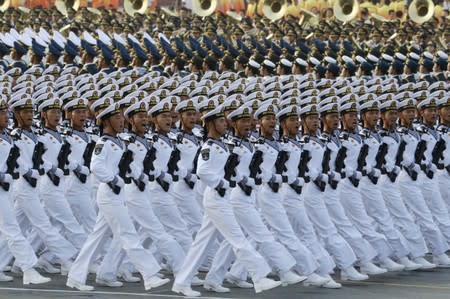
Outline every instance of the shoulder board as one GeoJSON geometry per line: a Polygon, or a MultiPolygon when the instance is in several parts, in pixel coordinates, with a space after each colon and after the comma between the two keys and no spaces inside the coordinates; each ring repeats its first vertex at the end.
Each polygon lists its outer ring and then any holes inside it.
{"type": "Polygon", "coordinates": [[[310,139],[310,137],[306,135],[301,138],[301,142],[305,144],[308,143],[309,143],[310,139]]]}
{"type": "Polygon", "coordinates": [[[384,129],[380,129],[379,132],[380,136],[384,137],[389,136],[389,132],[388,131],[384,129]]]}
{"type": "Polygon", "coordinates": [[[369,138],[370,136],[370,131],[364,128],[359,132],[359,135],[363,138],[369,138]]]}
{"type": "Polygon", "coordinates": [[[444,125],[439,125],[437,129],[437,131],[444,134],[449,132],[449,127],[448,127],[444,125]]]}
{"type": "Polygon", "coordinates": [[[22,129],[20,128],[16,128],[11,131],[10,136],[14,139],[12,140],[16,140],[20,139],[22,133],[22,129]]]}
{"type": "Polygon", "coordinates": [[[398,133],[403,134],[408,134],[409,129],[405,127],[398,127],[397,130],[398,133]]]}
{"type": "Polygon", "coordinates": [[[176,141],[179,145],[180,144],[183,142],[184,135],[183,137],[184,134],[180,132],[178,132],[176,136],[176,141]]]}
{"type": "Polygon", "coordinates": [[[422,125],[419,125],[416,129],[419,133],[424,134],[428,132],[428,128],[426,126],[421,124],[422,125]]]}
{"type": "Polygon", "coordinates": [[[342,131],[339,135],[339,138],[342,140],[348,140],[349,136],[349,135],[348,133],[343,131],[343,133],[342,131]]]}

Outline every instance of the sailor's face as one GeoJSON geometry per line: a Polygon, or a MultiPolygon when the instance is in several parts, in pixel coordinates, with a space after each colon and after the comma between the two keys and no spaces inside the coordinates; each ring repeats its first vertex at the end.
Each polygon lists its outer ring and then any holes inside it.
{"type": "Polygon", "coordinates": [[[148,117],[146,112],[139,112],[135,114],[134,114],[130,120],[131,123],[133,127],[137,132],[138,133],[142,134],[146,132],[148,125],[148,117]]]}
{"type": "Polygon", "coordinates": [[[441,122],[446,124],[449,125],[450,123],[450,106],[445,106],[447,107],[442,107],[439,111],[440,119],[441,117],[441,122]]]}
{"type": "Polygon", "coordinates": [[[391,111],[387,111],[382,114],[382,119],[385,126],[392,130],[396,127],[396,123],[398,118],[398,112],[397,110],[393,110],[391,111]]]}
{"type": "Polygon", "coordinates": [[[356,129],[358,122],[358,120],[356,112],[350,112],[343,115],[343,122],[347,129],[352,130],[356,129]]]}
{"type": "Polygon", "coordinates": [[[276,120],[275,115],[266,115],[261,118],[260,123],[261,128],[263,129],[266,134],[273,134],[276,124],[276,120]]]}
{"type": "Polygon", "coordinates": [[[197,122],[197,112],[193,111],[186,111],[181,114],[181,119],[184,127],[191,130],[193,129],[197,122]]]}
{"type": "Polygon", "coordinates": [[[172,116],[170,112],[165,112],[160,114],[155,117],[155,121],[158,128],[162,133],[167,133],[169,132],[172,125],[172,116]]]}
{"type": "Polygon", "coordinates": [[[335,130],[338,128],[339,124],[339,114],[337,113],[332,113],[325,115],[325,117],[323,119],[327,126],[333,130],[335,130]]]}
{"type": "Polygon", "coordinates": [[[86,120],[88,114],[87,109],[83,108],[84,109],[79,109],[73,110],[70,114],[70,118],[74,127],[83,127],[86,120]]]}
{"type": "Polygon", "coordinates": [[[422,116],[425,123],[430,124],[434,124],[437,120],[438,115],[437,113],[437,109],[435,108],[425,108],[421,113],[422,116]]]}
{"type": "Polygon", "coordinates": [[[247,137],[250,133],[251,123],[251,119],[249,118],[242,118],[233,122],[233,125],[239,136],[240,134],[240,137],[247,137]]]}
{"type": "Polygon", "coordinates": [[[228,127],[227,124],[225,117],[221,117],[213,120],[216,131],[222,136],[226,133],[228,127]]]}
{"type": "Polygon", "coordinates": [[[111,126],[116,133],[120,133],[123,132],[124,126],[124,119],[121,113],[117,113],[113,115],[109,118],[109,119],[111,126]]]}
{"type": "Polygon", "coordinates": [[[8,113],[7,109],[2,109],[4,110],[0,110],[0,130],[1,130],[5,129],[8,125],[8,113]]]}

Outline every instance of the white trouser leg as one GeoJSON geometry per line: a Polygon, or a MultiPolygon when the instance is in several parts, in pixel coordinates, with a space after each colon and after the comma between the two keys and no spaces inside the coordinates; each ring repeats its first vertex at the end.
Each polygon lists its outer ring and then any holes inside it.
{"type": "Polygon", "coordinates": [[[61,179],[59,187],[54,185],[46,175],[42,177],[42,181],[40,185],[40,196],[45,206],[45,208],[51,219],[52,219],[62,227],[66,237],[78,250],[82,247],[87,237],[87,236],[83,228],[74,216],[70,207],[64,196],[64,179],[61,179]]]}
{"type": "Polygon", "coordinates": [[[363,264],[371,261],[377,256],[377,252],[373,247],[361,234],[347,216],[340,200],[340,191],[341,185],[338,183],[337,189],[327,188],[323,194],[325,203],[332,221],[336,227],[339,233],[351,246],[359,262],[363,264]]]}
{"type": "MultiPolygon", "coordinates": [[[[437,255],[441,254],[447,251],[450,248],[441,231],[435,223],[431,212],[423,197],[418,181],[413,181],[406,172],[402,170],[397,179],[400,189],[402,198],[406,205],[414,216],[415,217],[415,221],[419,226],[431,252],[437,255]]],[[[422,179],[420,174],[418,180],[422,179]]]]}
{"type": "Polygon", "coordinates": [[[411,257],[415,258],[423,256],[429,251],[419,226],[415,222],[410,212],[409,212],[402,199],[398,183],[392,183],[387,176],[382,176],[379,181],[378,184],[381,191],[387,207],[393,219],[394,224],[408,241],[411,252],[411,257]]]}
{"type": "Polygon", "coordinates": [[[192,235],[193,235],[197,232],[201,225],[202,217],[202,212],[200,207],[196,198],[196,193],[193,188],[191,190],[184,180],[180,180],[179,182],[174,183],[174,191],[173,193],[175,201],[183,218],[185,221],[192,235]]]}
{"type": "MultiPolygon", "coordinates": [[[[423,175],[421,188],[423,197],[429,208],[435,222],[448,242],[450,242],[450,216],[446,204],[441,195],[439,188],[439,184],[437,178],[430,179],[423,175]]],[[[450,184],[446,187],[450,190],[450,184]]]]}
{"type": "Polygon", "coordinates": [[[187,253],[192,243],[192,235],[189,230],[185,222],[171,193],[153,189],[151,189],[151,197],[150,199],[153,210],[168,233],[173,236],[182,247],[186,254],[187,253]]]}
{"type": "Polygon", "coordinates": [[[323,193],[311,182],[303,185],[304,204],[306,208],[306,212],[314,226],[318,237],[322,240],[327,250],[333,257],[337,265],[341,269],[346,269],[351,266],[356,262],[356,256],[349,244],[345,240],[338,232],[335,226],[331,220],[330,216],[324,202],[323,193]]]}
{"type": "Polygon", "coordinates": [[[318,269],[315,271],[322,275],[330,274],[336,266],[333,259],[320,242],[317,236],[313,226],[306,212],[303,195],[298,195],[288,186],[283,186],[282,190],[284,197],[283,205],[293,229],[297,236],[308,248],[314,256],[319,265],[318,269]]]}
{"type": "Polygon", "coordinates": [[[91,196],[92,196],[91,192],[92,188],[91,180],[91,176],[88,176],[86,183],[82,184],[74,174],[70,174],[66,180],[66,184],[65,197],[71,208],[76,219],[83,227],[86,233],[90,233],[95,225],[96,219],[96,208],[91,196]]]}
{"type": "Polygon", "coordinates": [[[140,227],[139,232],[151,238],[159,253],[165,257],[172,269],[174,273],[178,273],[185,258],[185,252],[179,243],[170,235],[165,230],[163,226],[154,212],[148,198],[152,196],[147,187],[142,193],[134,184],[126,185],[125,191],[127,203],[126,203],[131,217],[137,222],[140,227]]]}
{"type": "Polygon", "coordinates": [[[344,179],[338,184],[342,185],[340,191],[340,196],[341,202],[349,219],[361,233],[366,240],[374,247],[377,252],[377,258],[382,259],[389,257],[392,253],[392,249],[389,245],[385,236],[375,230],[375,221],[367,214],[361,196],[359,188],[355,188],[348,179],[344,179]]]}
{"type": "Polygon", "coordinates": [[[49,219],[38,197],[38,189],[30,187],[28,184],[23,178],[19,178],[13,185],[13,195],[16,203],[15,210],[20,209],[37,232],[49,250],[63,262],[70,260],[75,255],[77,251],[72,244],[62,237],[58,232],[51,224],[49,219]]]}
{"type": "Polygon", "coordinates": [[[450,175],[447,170],[443,169],[445,170],[439,170],[435,173],[435,177],[438,181],[439,185],[439,191],[440,189],[442,199],[444,200],[447,206],[447,210],[450,211],[450,187],[449,189],[450,183],[450,175]]]}
{"type": "MultiPolygon", "coordinates": [[[[0,230],[1,236],[7,240],[8,247],[10,251],[14,256],[16,260],[15,263],[23,270],[27,270],[33,267],[37,263],[37,258],[30,244],[24,237],[15,217],[15,215],[11,200],[11,196],[10,192],[6,192],[0,188],[0,230]]],[[[9,259],[4,260],[8,261],[9,259]]]]}
{"type": "Polygon", "coordinates": [[[393,220],[385,204],[381,191],[380,182],[375,185],[366,177],[363,177],[360,183],[360,191],[368,215],[376,221],[379,232],[380,231],[384,234],[393,250],[393,255],[397,258],[401,258],[407,256],[411,251],[411,250],[407,241],[400,231],[394,226],[393,220]]]}
{"type": "Polygon", "coordinates": [[[283,205],[282,196],[280,191],[276,193],[272,191],[268,185],[264,184],[258,192],[257,197],[258,205],[261,210],[261,213],[276,237],[289,251],[296,261],[295,270],[303,275],[308,275],[316,271],[319,266],[310,250],[298,239],[290,223],[283,205]]]}

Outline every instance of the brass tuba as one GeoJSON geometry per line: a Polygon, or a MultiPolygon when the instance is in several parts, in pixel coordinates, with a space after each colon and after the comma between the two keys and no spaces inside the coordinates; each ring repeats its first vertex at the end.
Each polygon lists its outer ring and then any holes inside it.
{"type": "Polygon", "coordinates": [[[343,22],[347,22],[355,18],[359,12],[359,4],[357,0],[337,0],[334,5],[333,8],[334,16],[339,20],[343,22]]]}
{"type": "Polygon", "coordinates": [[[217,4],[217,0],[193,0],[192,3],[192,12],[197,15],[203,17],[211,15],[216,10],[217,4]]]}
{"type": "Polygon", "coordinates": [[[421,24],[429,20],[433,17],[434,13],[434,3],[430,0],[415,0],[409,5],[408,10],[408,14],[411,20],[417,23],[421,24]]]}
{"type": "Polygon", "coordinates": [[[263,10],[263,14],[272,21],[275,21],[285,16],[286,10],[286,4],[284,0],[265,0],[264,3],[263,10]]]}
{"type": "Polygon", "coordinates": [[[148,7],[148,0],[125,0],[124,3],[124,7],[125,11],[128,15],[132,16],[136,13],[144,14],[146,11],[148,7]]]}
{"type": "Polygon", "coordinates": [[[0,11],[3,12],[7,10],[9,8],[10,4],[10,0],[0,0],[0,11]]]}
{"type": "Polygon", "coordinates": [[[55,5],[58,11],[64,15],[67,16],[68,12],[67,11],[68,8],[71,8],[75,10],[75,11],[78,10],[78,9],[80,5],[80,0],[56,0],[55,3],[55,5]]]}

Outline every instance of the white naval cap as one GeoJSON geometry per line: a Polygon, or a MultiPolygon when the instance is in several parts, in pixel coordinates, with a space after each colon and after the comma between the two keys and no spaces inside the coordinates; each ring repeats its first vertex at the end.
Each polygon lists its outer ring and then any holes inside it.
{"type": "Polygon", "coordinates": [[[38,112],[42,112],[53,109],[61,109],[61,102],[60,100],[56,98],[51,98],[53,99],[46,100],[41,104],[40,104],[38,108],[38,112]]]}
{"type": "Polygon", "coordinates": [[[203,115],[201,118],[204,121],[210,121],[219,118],[224,117],[223,108],[220,104],[219,106],[218,106],[212,110],[203,115]]]}
{"type": "Polygon", "coordinates": [[[420,102],[417,106],[418,109],[421,110],[427,109],[430,108],[437,108],[437,102],[436,98],[434,98],[430,97],[420,102]]]}
{"type": "Polygon", "coordinates": [[[280,121],[281,121],[284,119],[292,116],[299,117],[299,108],[295,105],[291,105],[283,109],[276,114],[277,119],[280,121]]]}
{"type": "Polygon", "coordinates": [[[19,99],[12,103],[10,101],[10,107],[9,107],[11,110],[16,109],[20,110],[23,109],[33,109],[34,105],[34,103],[32,99],[28,95],[24,97],[19,99]]]}
{"type": "Polygon", "coordinates": [[[63,109],[69,112],[74,110],[81,109],[87,109],[88,102],[86,99],[82,98],[78,98],[71,101],[64,105],[63,109]]]}
{"type": "Polygon", "coordinates": [[[116,103],[111,105],[110,105],[105,109],[97,115],[96,119],[99,120],[104,120],[108,118],[113,115],[118,114],[121,112],[120,107],[118,103],[116,103]]]}
{"type": "Polygon", "coordinates": [[[249,107],[243,105],[243,106],[240,107],[228,114],[227,118],[234,121],[240,119],[245,118],[249,118],[251,117],[252,109],[249,107]]]}
{"type": "Polygon", "coordinates": [[[349,103],[342,104],[339,109],[339,112],[342,114],[349,113],[353,113],[351,112],[357,113],[358,111],[358,104],[355,102],[347,102],[349,103]]]}
{"type": "Polygon", "coordinates": [[[94,112],[98,112],[100,109],[104,109],[108,107],[115,102],[109,97],[102,97],[94,102],[91,106],[90,109],[94,112]]]}
{"type": "Polygon", "coordinates": [[[181,113],[190,111],[194,111],[197,112],[198,110],[195,102],[191,99],[187,100],[185,100],[180,102],[175,108],[175,110],[177,113],[181,113]]]}
{"type": "Polygon", "coordinates": [[[206,96],[203,100],[198,102],[198,106],[199,111],[203,113],[203,112],[213,110],[219,105],[219,102],[217,100],[209,99],[207,99],[206,96]]]}
{"type": "Polygon", "coordinates": [[[153,117],[163,113],[170,112],[172,108],[172,105],[170,99],[166,99],[162,100],[154,106],[149,110],[149,115],[151,115],[153,117]]]}
{"type": "Polygon", "coordinates": [[[414,99],[408,98],[407,98],[398,103],[398,110],[401,111],[408,109],[416,109],[416,101],[414,99]]]}
{"type": "Polygon", "coordinates": [[[131,105],[125,110],[124,115],[125,117],[129,118],[135,114],[142,112],[147,113],[148,107],[147,103],[144,102],[144,101],[140,101],[131,105]]]}
{"type": "Polygon", "coordinates": [[[450,107],[450,97],[448,96],[442,98],[438,100],[437,99],[437,104],[438,108],[446,107],[450,107]]]}
{"type": "Polygon", "coordinates": [[[260,119],[265,116],[270,115],[276,116],[276,114],[278,111],[277,107],[274,104],[270,103],[268,104],[264,103],[255,111],[254,115],[256,119],[260,119]]]}
{"type": "Polygon", "coordinates": [[[396,111],[398,110],[398,106],[397,101],[393,100],[388,100],[386,101],[381,103],[379,107],[381,112],[392,111],[396,111]]]}
{"type": "Polygon", "coordinates": [[[319,113],[318,108],[316,104],[310,104],[305,106],[300,109],[300,115],[302,118],[306,117],[310,115],[316,115],[319,113]]]}
{"type": "Polygon", "coordinates": [[[379,102],[376,100],[370,100],[368,101],[363,103],[359,106],[360,110],[360,113],[364,113],[370,111],[378,111],[380,110],[379,106],[379,102]]]}

